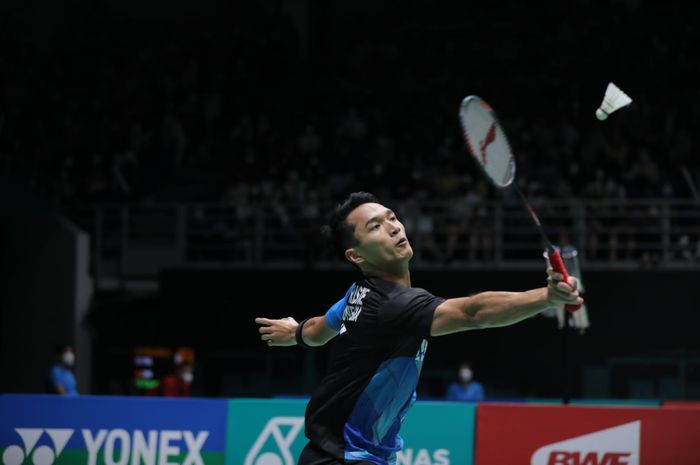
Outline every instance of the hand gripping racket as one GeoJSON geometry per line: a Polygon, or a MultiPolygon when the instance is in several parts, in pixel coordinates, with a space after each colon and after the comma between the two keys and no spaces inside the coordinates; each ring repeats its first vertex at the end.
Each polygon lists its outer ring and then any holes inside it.
{"type": "MultiPolygon", "coordinates": [[[[569,276],[560,254],[553,246],[549,240],[533,208],[519,187],[513,181],[515,177],[516,165],[512,150],[505,133],[492,107],[482,99],[474,94],[464,98],[460,106],[459,117],[468,150],[481,170],[496,188],[503,189],[513,185],[524,204],[540,234],[546,247],[549,260],[553,270],[563,275],[566,282],[569,276]]],[[[572,312],[580,308],[581,304],[566,304],[566,310],[572,312]]]]}

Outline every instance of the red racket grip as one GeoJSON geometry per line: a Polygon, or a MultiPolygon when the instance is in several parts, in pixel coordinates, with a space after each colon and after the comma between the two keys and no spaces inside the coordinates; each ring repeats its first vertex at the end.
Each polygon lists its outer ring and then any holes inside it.
{"type": "MultiPolygon", "coordinates": [[[[549,260],[552,267],[554,271],[559,273],[564,276],[564,281],[568,283],[569,276],[559,252],[556,250],[554,250],[549,253],[549,260]]],[[[578,310],[581,306],[581,304],[566,304],[565,309],[570,312],[574,312],[578,310]]]]}

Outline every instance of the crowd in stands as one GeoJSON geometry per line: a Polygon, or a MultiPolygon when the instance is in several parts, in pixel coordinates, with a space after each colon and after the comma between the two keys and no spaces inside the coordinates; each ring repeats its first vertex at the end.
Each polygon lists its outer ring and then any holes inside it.
{"type": "Polygon", "coordinates": [[[7,40],[2,48],[3,103],[0,107],[0,159],[5,176],[21,178],[67,212],[76,205],[95,204],[221,203],[237,207],[242,220],[258,204],[279,205],[281,219],[296,207],[305,218],[316,219],[325,206],[353,190],[370,190],[382,198],[422,201],[459,200],[459,208],[477,212],[480,202],[500,196],[480,176],[465,151],[456,116],[461,98],[475,92],[494,104],[512,140],[518,164],[517,180],[532,199],[690,198],[700,178],[697,129],[700,125],[700,93],[697,63],[700,34],[672,2],[663,6],[641,1],[578,1],[571,5],[545,2],[540,6],[506,1],[508,8],[463,6],[450,2],[441,9],[410,1],[406,9],[342,21],[328,14],[323,48],[303,45],[316,39],[279,10],[258,18],[255,26],[214,34],[165,30],[131,35],[99,22],[74,34],[49,51],[19,40],[7,40]],[[593,117],[608,82],[613,80],[634,98],[633,106],[601,122],[593,117]],[[611,27],[601,10],[629,26],[611,27]]]}

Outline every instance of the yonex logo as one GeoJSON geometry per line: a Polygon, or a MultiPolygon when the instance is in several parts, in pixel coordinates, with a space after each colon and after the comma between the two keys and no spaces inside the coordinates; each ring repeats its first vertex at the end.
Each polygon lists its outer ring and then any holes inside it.
{"type": "Polygon", "coordinates": [[[640,465],[640,439],[641,421],[635,421],[621,425],[576,437],[539,448],[533,455],[531,459],[531,465],[640,465]]]}
{"type": "MultiPolygon", "coordinates": [[[[178,463],[185,465],[204,465],[201,451],[209,435],[208,430],[199,432],[172,430],[150,430],[146,432],[139,430],[129,431],[122,429],[100,429],[95,432],[89,429],[81,429],[82,439],[76,446],[88,454],[84,465],[124,465],[133,464],[156,465],[174,465],[178,463]],[[183,452],[187,452],[184,458],[177,459],[183,452]]],[[[24,446],[14,445],[8,446],[3,453],[1,465],[52,465],[59,456],[74,433],[74,429],[28,428],[15,428],[24,446]],[[51,439],[54,447],[43,445],[36,447],[45,431],[51,439]]]]}
{"type": "Polygon", "coordinates": [[[67,443],[75,431],[72,429],[46,428],[48,429],[35,428],[15,428],[15,430],[22,440],[23,446],[15,445],[11,445],[6,448],[2,456],[2,461],[3,465],[21,465],[27,457],[31,456],[33,465],[52,465],[57,457],[61,454],[67,443]],[[45,431],[51,439],[54,445],[53,449],[45,444],[35,448],[37,442],[45,431]]]}
{"type": "Polygon", "coordinates": [[[274,417],[269,420],[249,451],[245,458],[244,465],[294,465],[295,461],[291,452],[291,446],[294,442],[302,428],[304,423],[304,417],[274,417]],[[271,452],[260,453],[270,437],[273,438],[279,453],[271,452]],[[282,428],[289,427],[285,434],[283,434],[282,428]]]}

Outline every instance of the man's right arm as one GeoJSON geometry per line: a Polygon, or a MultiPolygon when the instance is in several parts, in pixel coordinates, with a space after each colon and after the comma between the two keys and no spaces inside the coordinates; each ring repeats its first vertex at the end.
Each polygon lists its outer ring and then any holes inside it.
{"type": "MultiPolygon", "coordinates": [[[[306,319],[302,328],[301,334],[304,344],[311,346],[319,346],[328,342],[339,333],[342,325],[342,317],[345,306],[354,287],[354,283],[348,290],[343,298],[330,307],[324,316],[318,316],[306,319]]],[[[262,325],[259,329],[262,341],[267,341],[268,346],[291,346],[297,344],[296,333],[299,323],[291,317],[280,319],[255,318],[255,322],[262,325]]]]}
{"type": "MultiPolygon", "coordinates": [[[[269,346],[291,346],[296,345],[295,333],[299,324],[295,319],[291,317],[280,319],[255,318],[255,322],[260,325],[261,340],[266,341],[269,346]]],[[[319,346],[325,344],[339,333],[328,325],[324,316],[318,316],[307,319],[302,329],[302,336],[304,343],[310,346],[319,346]]]]}

